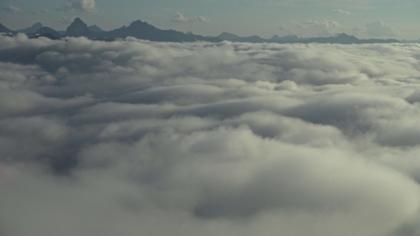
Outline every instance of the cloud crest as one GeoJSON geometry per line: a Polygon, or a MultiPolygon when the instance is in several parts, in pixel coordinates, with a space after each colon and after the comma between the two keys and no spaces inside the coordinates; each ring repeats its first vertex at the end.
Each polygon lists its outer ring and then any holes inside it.
{"type": "Polygon", "coordinates": [[[141,232],[150,235],[260,235],[281,233],[285,235],[312,235],[413,236],[419,234],[420,180],[420,131],[417,120],[420,114],[420,86],[418,82],[420,46],[414,44],[376,45],[295,45],[225,43],[154,43],[129,39],[112,42],[91,41],[83,38],[69,38],[65,40],[32,39],[19,35],[13,38],[0,36],[0,187],[8,194],[0,195],[0,234],[13,236],[34,235],[137,235],[141,232]]]}

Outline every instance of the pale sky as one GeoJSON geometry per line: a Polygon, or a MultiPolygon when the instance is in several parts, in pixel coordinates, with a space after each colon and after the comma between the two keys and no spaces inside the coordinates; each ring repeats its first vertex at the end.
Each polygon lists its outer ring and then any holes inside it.
{"type": "Polygon", "coordinates": [[[161,28],[168,28],[208,35],[216,35],[225,31],[245,35],[257,34],[264,36],[295,34],[301,36],[316,36],[331,35],[344,32],[356,35],[360,37],[397,38],[416,39],[420,38],[420,0],[269,0],[117,0],[0,0],[0,22],[13,29],[25,27],[35,22],[40,22],[58,29],[64,29],[71,19],[77,16],[81,17],[89,24],[96,24],[106,29],[118,27],[138,19],[144,20],[161,28]]]}

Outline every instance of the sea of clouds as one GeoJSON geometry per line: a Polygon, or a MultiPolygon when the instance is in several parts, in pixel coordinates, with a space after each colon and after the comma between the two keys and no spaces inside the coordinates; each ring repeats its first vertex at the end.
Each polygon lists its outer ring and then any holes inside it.
{"type": "Polygon", "coordinates": [[[69,38],[64,40],[30,39],[23,35],[12,37],[0,36],[0,236],[97,236],[134,235],[161,236],[172,235],[195,236],[273,236],[414,236],[420,233],[420,44],[350,45],[292,45],[229,43],[155,43],[129,39],[112,42],[91,41],[83,38],[69,38]]]}

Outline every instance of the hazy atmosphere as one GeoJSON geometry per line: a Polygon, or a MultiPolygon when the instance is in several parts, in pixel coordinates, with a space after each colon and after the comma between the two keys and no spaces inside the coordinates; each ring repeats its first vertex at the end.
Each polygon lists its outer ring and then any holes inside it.
{"type": "Polygon", "coordinates": [[[363,27],[370,22],[390,22],[396,38],[419,38],[418,17],[414,9],[419,3],[411,0],[333,1],[320,0],[274,1],[237,0],[226,2],[215,0],[165,2],[161,1],[97,0],[63,1],[1,1],[0,23],[13,29],[0,28],[0,92],[0,236],[136,236],[140,235],[155,236],[260,236],[420,236],[420,43],[394,41],[345,41],[361,36],[351,32],[335,37],[332,31],[327,33],[286,23],[332,19],[344,28],[363,27]],[[214,38],[182,33],[189,30],[202,35],[217,35],[224,31],[246,35],[280,35],[288,27],[299,37],[327,37],[326,41],[311,38],[306,41],[254,42],[249,38],[227,40],[221,36],[214,38]],[[106,31],[131,22],[139,18],[160,27],[180,31],[164,31],[140,21],[113,31],[106,31]],[[15,31],[39,22],[64,32],[44,27],[15,31]],[[103,28],[99,30],[74,17],[80,17],[103,28]],[[60,23],[61,16],[69,17],[69,22],[60,23]]]}

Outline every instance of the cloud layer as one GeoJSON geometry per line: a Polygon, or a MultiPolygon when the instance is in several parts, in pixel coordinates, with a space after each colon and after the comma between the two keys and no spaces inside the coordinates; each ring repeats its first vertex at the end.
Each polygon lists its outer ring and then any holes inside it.
{"type": "Polygon", "coordinates": [[[145,42],[132,39],[113,42],[102,42],[76,38],[54,41],[43,38],[31,40],[19,34],[14,38],[0,36],[0,189],[0,235],[17,236],[66,235],[251,235],[310,235],[413,236],[419,233],[420,130],[418,120],[420,113],[420,46],[413,44],[377,45],[300,45],[209,43],[178,44],[145,42]]]}

